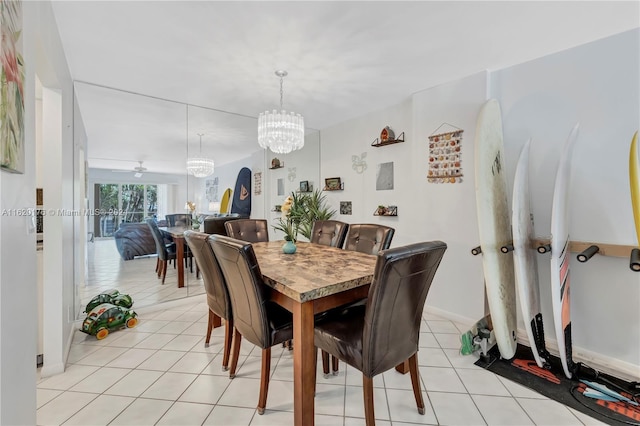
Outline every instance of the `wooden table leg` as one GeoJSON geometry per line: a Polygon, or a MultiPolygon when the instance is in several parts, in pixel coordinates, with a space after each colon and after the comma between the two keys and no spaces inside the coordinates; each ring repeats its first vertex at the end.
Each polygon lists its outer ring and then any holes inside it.
{"type": "Polygon", "coordinates": [[[314,327],[314,310],[313,301],[302,303],[294,303],[293,312],[293,341],[294,363],[294,424],[297,426],[314,426],[314,385],[313,381],[314,377],[315,362],[314,327]]]}
{"type": "Polygon", "coordinates": [[[177,266],[178,284],[178,288],[184,287],[184,247],[185,241],[183,237],[174,237],[174,241],[176,245],[176,260],[177,266]]]}

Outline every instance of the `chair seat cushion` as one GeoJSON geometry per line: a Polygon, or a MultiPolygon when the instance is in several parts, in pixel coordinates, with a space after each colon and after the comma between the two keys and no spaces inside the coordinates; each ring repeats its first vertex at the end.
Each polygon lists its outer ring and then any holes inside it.
{"type": "Polygon", "coordinates": [[[352,366],[360,370],[362,369],[362,340],[364,324],[364,315],[367,304],[355,304],[347,307],[343,307],[330,311],[318,318],[315,327],[315,345],[319,348],[337,357],[352,366]]]}
{"type": "Polygon", "coordinates": [[[292,314],[288,311],[275,303],[271,302],[267,302],[265,306],[267,313],[267,317],[269,320],[269,325],[271,332],[271,346],[278,344],[291,339],[293,335],[293,323],[292,314]]]}

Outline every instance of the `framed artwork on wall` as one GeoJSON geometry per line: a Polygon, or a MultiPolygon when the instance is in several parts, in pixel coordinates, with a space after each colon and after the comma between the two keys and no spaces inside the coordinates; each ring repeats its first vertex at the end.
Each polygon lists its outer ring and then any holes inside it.
{"type": "Polygon", "coordinates": [[[25,74],[22,53],[22,2],[16,1],[3,2],[0,11],[0,28],[2,28],[2,42],[0,48],[0,53],[2,60],[0,64],[0,78],[2,82],[0,116],[0,168],[11,173],[24,173],[25,162],[24,153],[24,80],[25,74]]]}
{"type": "Polygon", "coordinates": [[[339,177],[334,177],[332,178],[326,178],[325,181],[326,189],[329,190],[337,190],[341,189],[341,178],[339,177]]]}
{"type": "Polygon", "coordinates": [[[300,192],[309,192],[309,182],[307,181],[301,181],[300,184],[300,192]]]}
{"type": "Polygon", "coordinates": [[[280,196],[284,196],[284,179],[282,178],[278,178],[277,181],[277,195],[280,196]]]}
{"type": "Polygon", "coordinates": [[[394,189],[394,173],[393,162],[379,163],[377,167],[376,182],[376,190],[390,190],[394,189]]]}

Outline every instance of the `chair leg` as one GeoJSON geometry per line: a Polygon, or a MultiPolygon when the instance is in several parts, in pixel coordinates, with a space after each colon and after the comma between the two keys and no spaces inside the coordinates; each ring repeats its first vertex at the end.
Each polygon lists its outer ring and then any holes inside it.
{"type": "Polygon", "coordinates": [[[332,355],[332,365],[333,375],[338,375],[338,371],[339,359],[332,355]]]}
{"type": "Polygon", "coordinates": [[[408,359],[409,363],[409,367],[413,390],[417,405],[419,414],[424,415],[425,411],[425,407],[422,394],[421,393],[419,375],[417,364],[417,353],[415,353],[408,359]]]}
{"type": "Polygon", "coordinates": [[[329,374],[329,355],[326,351],[322,350],[321,349],[321,354],[323,366],[323,369],[324,377],[327,378],[329,374]]]}
{"type": "Polygon", "coordinates": [[[167,267],[167,262],[165,261],[163,261],[162,279],[162,284],[166,283],[165,282],[166,273],[167,267]]]}
{"type": "Polygon", "coordinates": [[[209,308],[208,321],[207,333],[206,336],[204,348],[209,347],[210,339],[213,328],[215,316],[215,314],[209,308]]]}
{"type": "Polygon", "coordinates": [[[223,359],[222,363],[223,371],[227,371],[228,369],[230,354],[232,347],[232,339],[234,327],[233,326],[233,320],[225,320],[225,332],[223,352],[223,359]]]}
{"type": "Polygon", "coordinates": [[[157,260],[155,270],[156,274],[158,272],[160,261],[158,257],[157,260]]]}
{"type": "Polygon", "coordinates": [[[262,361],[261,376],[260,393],[257,411],[259,415],[264,414],[268,392],[270,371],[271,351],[270,347],[262,350],[262,361]]]}
{"type": "Polygon", "coordinates": [[[200,277],[200,271],[197,261],[195,262],[196,268],[196,279],[199,279],[200,277]]]}
{"type": "Polygon", "coordinates": [[[229,376],[232,380],[236,374],[236,370],[239,357],[240,346],[241,342],[241,334],[234,327],[233,332],[231,356],[231,365],[229,369],[229,376]]]}
{"type": "Polygon", "coordinates": [[[374,400],[373,397],[373,378],[370,378],[363,375],[363,388],[364,400],[365,418],[366,426],[375,426],[374,400]]]}
{"type": "Polygon", "coordinates": [[[163,262],[165,262],[165,261],[158,259],[159,264],[156,270],[157,276],[157,278],[161,278],[163,262]]]}

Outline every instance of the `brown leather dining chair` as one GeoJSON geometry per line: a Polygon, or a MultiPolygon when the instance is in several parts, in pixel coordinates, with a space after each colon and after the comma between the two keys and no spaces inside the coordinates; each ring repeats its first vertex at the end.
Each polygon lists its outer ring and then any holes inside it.
{"type": "MultiPolygon", "coordinates": [[[[271,355],[271,347],[292,338],[292,314],[286,310],[268,299],[268,287],[264,284],[259,266],[251,243],[220,235],[213,234],[208,238],[224,275],[231,301],[235,328],[233,340],[232,358],[230,370],[230,377],[234,378],[242,337],[262,349],[262,361],[260,391],[259,400],[257,408],[259,414],[263,414],[265,409],[269,383],[271,355]]],[[[238,221],[226,222],[230,224],[238,221]]]]}
{"type": "Polygon", "coordinates": [[[158,278],[162,278],[162,284],[164,284],[166,275],[167,263],[170,259],[175,261],[176,257],[175,243],[167,244],[165,241],[154,219],[148,218],[146,222],[150,230],[156,246],[157,257],[158,261],[156,266],[156,270],[158,278]]]}
{"type": "MultiPolygon", "coordinates": [[[[344,249],[349,250],[356,251],[368,254],[377,255],[380,250],[384,250],[389,248],[396,229],[387,226],[376,224],[350,224],[349,226],[344,249]]],[[[329,355],[324,351],[322,351],[323,372],[326,377],[329,373],[329,355]]],[[[333,374],[338,374],[339,366],[338,359],[333,356],[331,361],[333,374]]],[[[365,300],[354,302],[362,304],[365,300]]]]}
{"type": "Polygon", "coordinates": [[[379,252],[374,274],[366,304],[357,304],[341,310],[333,311],[317,320],[315,327],[315,345],[362,372],[366,426],[373,426],[375,422],[373,399],[373,377],[408,361],[413,390],[419,413],[424,414],[425,407],[421,392],[417,360],[420,326],[425,301],[433,279],[447,247],[441,240],[407,245],[379,252]]]}
{"type": "Polygon", "coordinates": [[[178,226],[187,226],[191,225],[191,214],[166,214],[165,217],[169,227],[178,226]]]}
{"type": "Polygon", "coordinates": [[[233,332],[233,318],[231,305],[226,283],[218,262],[215,257],[213,250],[208,242],[209,234],[197,232],[189,230],[185,232],[184,237],[192,252],[200,269],[207,297],[207,303],[209,308],[208,315],[208,324],[205,342],[205,347],[209,346],[211,333],[217,316],[225,320],[225,329],[222,366],[224,371],[228,370],[229,361],[233,332]]]}
{"type": "Polygon", "coordinates": [[[314,222],[311,234],[310,242],[326,246],[342,248],[346,237],[349,226],[347,223],[335,220],[318,220],[314,222]]]}
{"type": "Polygon", "coordinates": [[[227,231],[227,235],[232,238],[252,243],[257,242],[264,242],[269,241],[269,238],[267,220],[261,219],[241,219],[237,220],[229,221],[224,224],[227,231]]]}
{"type": "Polygon", "coordinates": [[[350,224],[349,227],[344,249],[351,250],[374,255],[378,255],[378,251],[389,248],[395,232],[394,228],[377,224],[350,224]]]}

